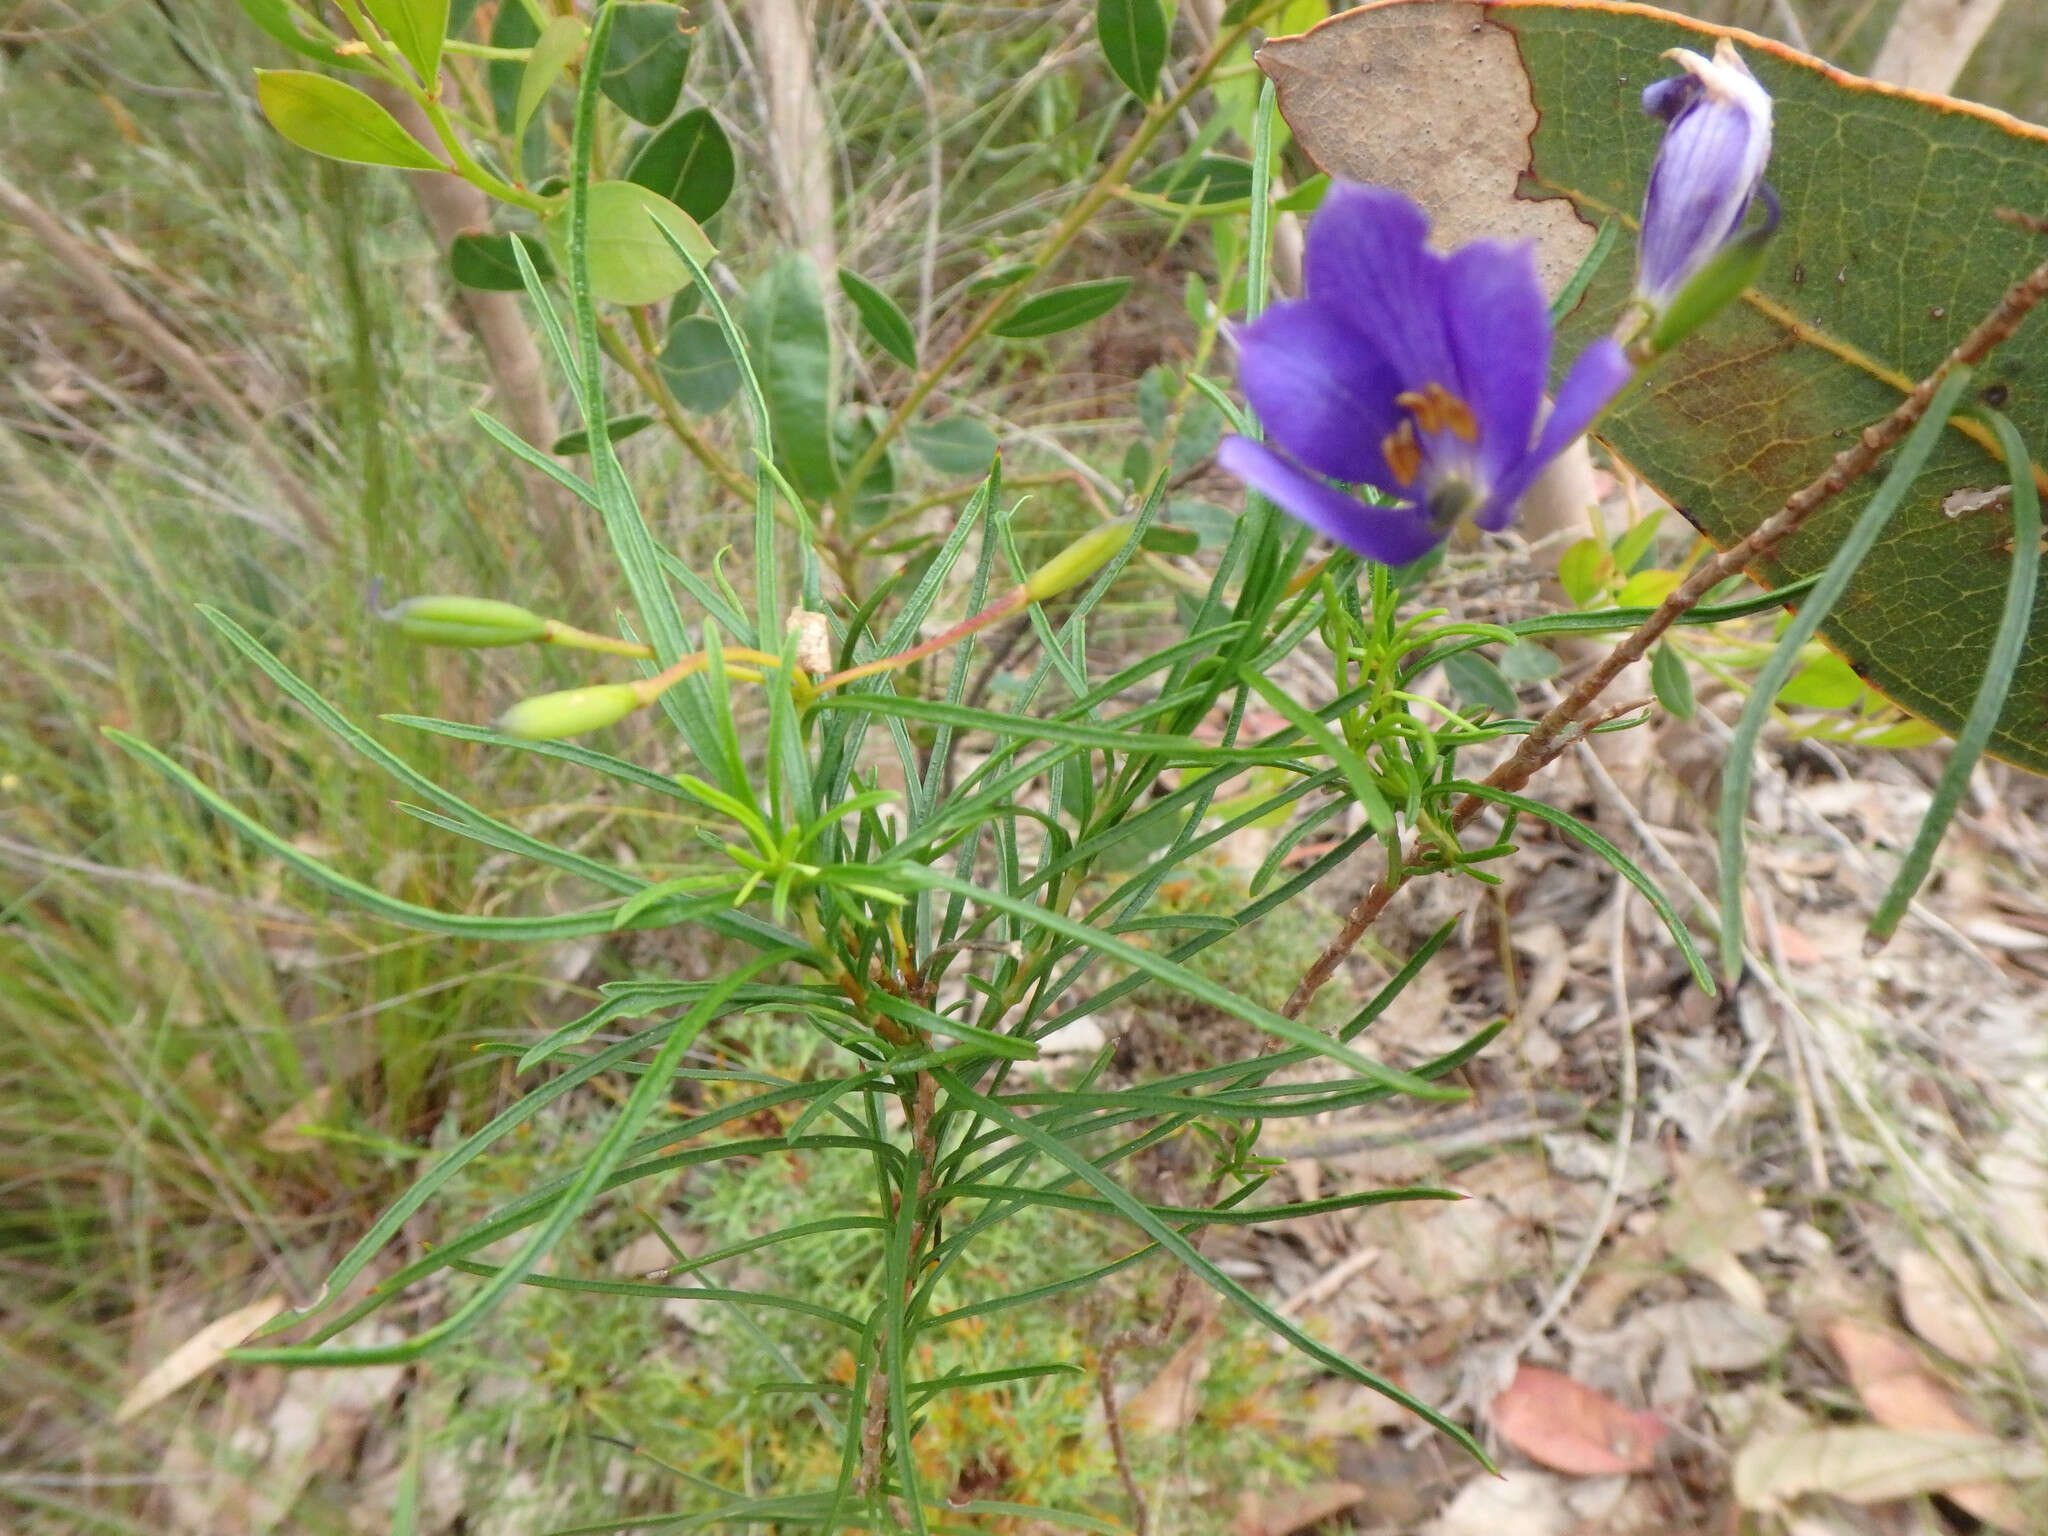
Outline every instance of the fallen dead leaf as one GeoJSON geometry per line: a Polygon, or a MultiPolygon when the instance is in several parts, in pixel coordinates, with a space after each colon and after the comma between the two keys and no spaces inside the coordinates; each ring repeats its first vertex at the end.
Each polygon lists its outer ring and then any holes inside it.
{"type": "Polygon", "coordinates": [[[1911,1248],[1900,1256],[1897,1270],[1900,1306],[1908,1326],[1919,1337],[1961,1364],[1977,1367],[1995,1366],[2002,1356],[2000,1344],[1986,1319],[1987,1305],[1976,1289],[1967,1259],[1946,1239],[1934,1238],[1929,1252],[1911,1248]]]}
{"type": "Polygon", "coordinates": [[[1743,1447],[1733,1462],[1735,1498],[1746,1508],[1771,1511],[1804,1494],[1826,1494],[1859,1504],[1882,1503],[1999,1478],[2026,1479],[2048,1474],[2048,1456],[2033,1448],[2008,1445],[1988,1435],[1918,1434],[1875,1427],[1840,1426],[1756,1437],[1743,1447]]]}
{"type": "Polygon", "coordinates": [[[143,1376],[117,1406],[112,1420],[118,1425],[131,1420],[217,1365],[228,1350],[235,1348],[285,1308],[284,1296],[276,1293],[236,1310],[201,1329],[143,1376]]]}
{"type": "Polygon", "coordinates": [[[1317,1524],[1362,1501],[1369,1491],[1362,1485],[1341,1480],[1317,1483],[1300,1489],[1262,1496],[1247,1492],[1241,1496],[1236,1528],[1237,1536],[1287,1536],[1317,1524]]]}
{"type": "Polygon", "coordinates": [[[1213,1317],[1204,1320],[1152,1380],[1121,1406],[1121,1418],[1128,1429],[1141,1434],[1160,1435],[1179,1433],[1193,1422],[1201,1407],[1201,1386],[1212,1366],[1211,1352],[1219,1326],[1213,1317]]]}
{"type": "MultiPolygon", "coordinates": [[[[1844,1317],[1829,1325],[1827,1334],[1857,1392],[1874,1421],[1887,1429],[1916,1434],[1985,1440],[2001,1445],[1963,1411],[1948,1388],[1925,1368],[1917,1351],[1907,1340],[1893,1331],[1844,1317]]],[[[2008,1531],[2022,1530],[2023,1515],[2013,1490],[1998,1483],[1961,1479],[1934,1485],[1957,1504],[1986,1523],[2008,1531]]]]}
{"type": "Polygon", "coordinates": [[[1437,1518],[1423,1528],[1423,1536],[1565,1536],[1580,1523],[1567,1503],[1563,1485],[1549,1474],[1512,1468],[1497,1477],[1479,1476],[1466,1484],[1437,1518]]]}
{"type": "Polygon", "coordinates": [[[1761,1196],[1747,1187],[1724,1164],[1702,1159],[1683,1166],[1660,1230],[1668,1253],[1682,1263],[1721,1287],[1733,1301],[1755,1313],[1770,1310],[1761,1284],[1737,1257],[1764,1246],[1768,1236],[1760,1215],[1761,1196]]]}
{"type": "Polygon", "coordinates": [[[1658,1447],[1669,1427],[1657,1414],[1630,1410],[1601,1393],[1558,1372],[1525,1364],[1519,1367],[1511,1384],[1493,1401],[1489,1416],[1504,1442],[1545,1467],[1581,1476],[1610,1476],[1646,1470],[1654,1464],[1658,1447]]]}

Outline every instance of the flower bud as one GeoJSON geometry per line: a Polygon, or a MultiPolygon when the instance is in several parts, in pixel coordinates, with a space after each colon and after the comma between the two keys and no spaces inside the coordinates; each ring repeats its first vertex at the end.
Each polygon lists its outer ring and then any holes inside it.
{"type": "Polygon", "coordinates": [[[1650,356],[1660,355],[1688,335],[1753,284],[1761,272],[1779,221],[1778,202],[1767,186],[1759,189],[1767,210],[1765,222],[1731,240],[1698,269],[1668,305],[1653,318],[1642,345],[1650,356]]]}
{"type": "Polygon", "coordinates": [[[1042,603],[1089,579],[1121,551],[1130,540],[1136,524],[1129,521],[1114,521],[1093,529],[1063,549],[1028,578],[1023,587],[1029,601],[1042,603]]]}
{"type": "Polygon", "coordinates": [[[513,705],[497,720],[497,729],[505,734],[529,740],[552,740],[614,725],[644,704],[639,690],[632,684],[607,684],[575,688],[532,697],[513,705]]]}
{"type": "Polygon", "coordinates": [[[432,595],[406,599],[378,616],[391,623],[405,639],[424,644],[480,648],[514,645],[542,639],[547,621],[525,609],[506,602],[457,595],[432,595]]]}
{"type": "MultiPolygon", "coordinates": [[[[1651,84],[1642,94],[1644,110],[1668,125],[1649,178],[1638,245],[1636,295],[1657,324],[1709,265],[1735,245],[1754,240],[1758,251],[1776,225],[1775,200],[1770,200],[1771,219],[1760,235],[1740,233],[1749,208],[1759,190],[1772,147],[1772,101],[1727,38],[1721,39],[1711,60],[1683,48],[1668,53],[1687,73],[1651,84]]],[[[1709,288],[1727,303],[1746,283],[1729,287],[1730,268],[1723,268],[1709,288]]],[[[1690,328],[1711,313],[1695,300],[1690,328]]]]}

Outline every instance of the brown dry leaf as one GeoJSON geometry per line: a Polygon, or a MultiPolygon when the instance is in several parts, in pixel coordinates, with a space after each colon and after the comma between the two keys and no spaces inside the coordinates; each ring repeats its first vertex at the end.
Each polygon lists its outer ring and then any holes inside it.
{"type": "Polygon", "coordinates": [[[1213,1317],[1204,1320],[1152,1380],[1121,1406],[1121,1417],[1126,1428],[1137,1433],[1156,1435],[1174,1434],[1186,1429],[1194,1420],[1201,1406],[1201,1386],[1212,1366],[1210,1354],[1219,1326],[1213,1317]]]}
{"type": "Polygon", "coordinates": [[[1671,1256],[1719,1286],[1738,1304],[1760,1314],[1770,1310],[1761,1283],[1740,1263],[1738,1255],[1763,1247],[1768,1235],[1760,1218],[1761,1195],[1747,1187],[1726,1166],[1706,1159],[1679,1164],[1680,1175],[1660,1229],[1666,1249],[1671,1256]]]}
{"type": "Polygon", "coordinates": [[[1805,1494],[1827,1494],[1858,1504],[1880,1503],[1935,1492],[1948,1492],[1992,1478],[2028,1479],[2048,1474],[2048,1456],[2034,1448],[2008,1445],[1988,1435],[1922,1434],[1854,1425],[1759,1436],[1746,1444],[1733,1461],[1733,1486],[1738,1502],[1749,1509],[1770,1510],[1805,1494]]]}
{"type": "MultiPolygon", "coordinates": [[[[1889,1330],[1844,1317],[1829,1325],[1827,1337],[1842,1361],[1853,1386],[1874,1420],[1887,1429],[1916,1434],[1996,1441],[1961,1409],[1950,1390],[1925,1369],[1917,1352],[1905,1338],[1889,1330]]],[[[1983,1522],[2011,1532],[2022,1529],[2022,1513],[2012,1490],[1996,1482],[1960,1481],[1933,1485],[1983,1522]]]]}
{"type": "Polygon", "coordinates": [[[1489,1417],[1504,1441],[1543,1466],[1581,1476],[1610,1476],[1642,1471],[1651,1467],[1669,1426],[1656,1414],[1630,1410],[1601,1393],[1558,1372],[1525,1364],[1519,1367],[1511,1384],[1492,1404],[1489,1417]]]}
{"type": "Polygon", "coordinates": [[[1564,1486],[1549,1474],[1510,1468],[1498,1476],[1478,1476],[1466,1484],[1437,1518],[1422,1528],[1422,1536],[1566,1536],[1580,1524],[1567,1503],[1564,1486]]]}
{"type": "Polygon", "coordinates": [[[1931,1252],[1914,1249],[1901,1254],[1897,1269],[1900,1305],[1907,1324],[1915,1334],[1961,1364],[1977,1367],[1995,1366],[2003,1351],[1986,1317],[1987,1305],[1976,1289],[1967,1259],[1946,1239],[1935,1238],[1930,1243],[1931,1252]]]}
{"type": "Polygon", "coordinates": [[[1317,26],[1303,36],[1270,40],[1256,53],[1259,66],[1275,81],[1279,108],[1309,158],[1332,176],[1394,187],[1419,202],[1432,216],[1435,238],[1448,247],[1482,236],[1534,240],[1546,292],[1557,293],[1590,250],[1595,231],[1580,220],[1566,199],[1530,200],[1517,196],[1538,117],[1515,39],[1477,4],[1449,3],[1354,10],[1317,26]]]}
{"type": "Polygon", "coordinates": [[[113,1420],[117,1425],[131,1420],[218,1364],[227,1351],[236,1347],[285,1308],[284,1296],[275,1294],[241,1308],[204,1327],[145,1374],[116,1407],[113,1420]]]}
{"type": "Polygon", "coordinates": [[[258,1136],[257,1141],[265,1150],[282,1154],[318,1151],[328,1145],[323,1139],[309,1133],[310,1128],[319,1124],[329,1115],[335,1085],[328,1083],[320,1086],[296,1102],[273,1121],[258,1136]]]}
{"type": "Polygon", "coordinates": [[[1355,1505],[1366,1497],[1368,1490],[1360,1484],[1343,1481],[1327,1481],[1303,1488],[1262,1496],[1247,1492],[1241,1495],[1236,1530],[1238,1536],[1287,1536],[1315,1525],[1355,1505]]]}

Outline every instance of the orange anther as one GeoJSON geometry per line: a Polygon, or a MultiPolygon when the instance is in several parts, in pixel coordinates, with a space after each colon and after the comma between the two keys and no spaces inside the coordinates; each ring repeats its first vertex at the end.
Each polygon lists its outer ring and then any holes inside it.
{"type": "Polygon", "coordinates": [[[1421,391],[1405,391],[1396,396],[1396,403],[1410,411],[1425,432],[1434,434],[1448,429],[1458,438],[1468,443],[1476,442],[1478,434],[1477,424],[1469,405],[1439,383],[1432,382],[1421,391]]]}
{"type": "Polygon", "coordinates": [[[1420,472],[1423,456],[1421,447],[1416,438],[1413,421],[1403,420],[1397,428],[1382,439],[1382,454],[1398,484],[1405,487],[1413,483],[1420,472]]]}

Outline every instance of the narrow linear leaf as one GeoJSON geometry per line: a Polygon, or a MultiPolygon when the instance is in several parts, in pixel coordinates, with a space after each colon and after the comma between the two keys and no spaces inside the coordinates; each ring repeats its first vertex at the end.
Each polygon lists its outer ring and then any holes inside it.
{"type": "Polygon", "coordinates": [[[383,106],[350,84],[304,70],[257,70],[257,102],[267,119],[286,140],[315,153],[342,161],[417,170],[443,170],[446,165],[410,135],[383,106]]]}
{"type": "Polygon", "coordinates": [[[1718,893],[1721,927],[1720,948],[1722,972],[1732,983],[1742,972],[1745,923],[1742,906],[1745,866],[1745,821],[1759,740],[1777,695],[1799,663],[1802,650],[1848,588],[1864,558],[1870,553],[1935,449],[1972,377],[1970,369],[1958,367],[1941,382],[1926,412],[1906,438],[1886,476],[1859,515],[1779,639],[1777,646],[1758,674],[1728,747],[1720,801],[1718,893]]]}
{"type": "Polygon", "coordinates": [[[2031,473],[2031,453],[2012,422],[2000,412],[1987,411],[2011,475],[2011,567],[2003,609],[1977,694],[1934,791],[1931,804],[1894,879],[1870,924],[1869,935],[1878,943],[1888,942],[1931,866],[1933,855],[1967,788],[1969,778],[2001,718],[2025,646],[2034,609],[2041,557],[2042,516],[2038,491],[2031,473]]]}
{"type": "Polygon", "coordinates": [[[1573,838],[1614,868],[1649,901],[1669,932],[1700,986],[1711,996],[1715,991],[1714,980],[1683,922],[1661,889],[1615,846],[1576,817],[1553,806],[1482,783],[1454,781],[1441,786],[1447,794],[1470,794],[1511,808],[1549,824],[1573,838]]]}

